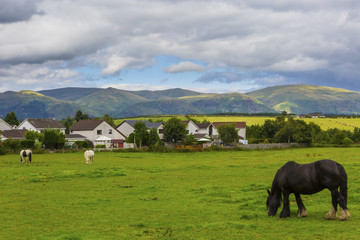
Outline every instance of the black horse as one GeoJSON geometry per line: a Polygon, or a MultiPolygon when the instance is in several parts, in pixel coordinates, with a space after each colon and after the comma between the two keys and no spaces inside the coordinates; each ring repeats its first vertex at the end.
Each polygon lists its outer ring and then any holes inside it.
{"type": "Polygon", "coordinates": [[[275,216],[276,213],[281,204],[282,194],[283,196],[283,208],[280,214],[280,218],[285,218],[290,217],[289,195],[294,192],[298,208],[298,217],[305,217],[307,214],[306,209],[302,201],[300,194],[304,194],[308,195],[316,193],[326,188],[330,190],[332,198],[332,208],[326,216],[326,219],[336,219],[337,205],[338,203],[340,206],[340,220],[345,220],[350,217],[350,214],[347,207],[347,175],[343,166],[335,161],[325,159],[308,164],[299,164],[292,161],[287,163],[278,170],[273,181],[271,191],[267,190],[269,195],[266,202],[269,216],[275,216]],[[337,190],[340,186],[340,192],[337,190]]]}

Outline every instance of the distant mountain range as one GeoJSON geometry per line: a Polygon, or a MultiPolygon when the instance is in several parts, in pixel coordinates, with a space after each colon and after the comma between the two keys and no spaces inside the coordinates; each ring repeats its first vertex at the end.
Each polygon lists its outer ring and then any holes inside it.
{"type": "Polygon", "coordinates": [[[4,117],[6,113],[14,111],[19,119],[30,118],[53,118],[60,119],[65,118],[69,115],[73,117],[78,108],[92,117],[100,117],[107,113],[115,118],[146,115],[185,114],[235,113],[265,113],[286,111],[292,113],[305,114],[315,112],[338,114],[360,114],[360,92],[351,91],[343,89],[308,85],[286,85],[266,88],[244,94],[240,93],[212,94],[206,94],[177,88],[159,91],[129,91],[112,88],[66,88],[38,91],[21,91],[17,92],[9,91],[0,94],[0,118],[4,117]]]}

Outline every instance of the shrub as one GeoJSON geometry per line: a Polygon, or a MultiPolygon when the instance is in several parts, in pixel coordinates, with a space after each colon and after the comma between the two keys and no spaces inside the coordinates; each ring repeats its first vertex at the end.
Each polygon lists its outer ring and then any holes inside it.
{"type": "Polygon", "coordinates": [[[95,148],[105,148],[107,147],[103,144],[99,144],[101,145],[96,145],[95,148]]]}
{"type": "Polygon", "coordinates": [[[15,140],[10,138],[4,141],[4,145],[5,149],[15,151],[20,150],[20,142],[19,140],[15,140]]]}
{"type": "Polygon", "coordinates": [[[5,148],[1,143],[0,145],[0,155],[5,155],[6,153],[5,148]]]}
{"type": "Polygon", "coordinates": [[[342,140],[342,144],[346,146],[349,146],[354,143],[353,142],[349,137],[345,137],[343,141],[342,140]]]}
{"type": "Polygon", "coordinates": [[[21,140],[20,144],[21,148],[32,149],[33,149],[35,142],[35,140],[31,140],[25,139],[27,140],[21,140]]]}
{"type": "Polygon", "coordinates": [[[76,141],[76,143],[79,149],[91,148],[89,147],[91,147],[88,141],[84,140],[86,141],[76,141]]]}

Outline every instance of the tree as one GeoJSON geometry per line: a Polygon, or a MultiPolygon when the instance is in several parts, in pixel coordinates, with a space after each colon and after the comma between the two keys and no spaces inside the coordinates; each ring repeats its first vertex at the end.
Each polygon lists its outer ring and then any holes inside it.
{"type": "Polygon", "coordinates": [[[17,125],[15,126],[19,125],[19,122],[15,113],[16,112],[10,112],[12,113],[7,113],[4,119],[4,121],[8,123],[8,124],[12,126],[17,125]]]}
{"type": "Polygon", "coordinates": [[[25,133],[24,137],[26,137],[24,138],[28,140],[32,140],[36,141],[34,140],[39,139],[39,133],[35,131],[29,130],[28,129],[25,133]]]}
{"type": "Polygon", "coordinates": [[[154,128],[150,128],[149,137],[149,144],[150,146],[154,146],[158,145],[161,141],[156,129],[154,128]]]}
{"type": "Polygon", "coordinates": [[[69,114],[67,117],[63,122],[63,123],[65,127],[66,128],[65,133],[68,134],[70,133],[70,129],[74,122],[74,119],[71,118],[69,114]]]}
{"type": "Polygon", "coordinates": [[[360,128],[356,127],[355,126],[352,136],[352,140],[355,142],[360,142],[360,128]]]}
{"type": "Polygon", "coordinates": [[[237,143],[239,139],[239,136],[237,131],[234,125],[232,124],[222,124],[224,125],[220,125],[217,129],[219,134],[219,138],[222,140],[224,144],[228,145],[232,143],[237,143]]]}
{"type": "Polygon", "coordinates": [[[258,124],[254,124],[256,125],[247,126],[246,131],[247,139],[253,138],[254,139],[263,139],[265,138],[264,133],[264,127],[258,124]]]}
{"type": "Polygon", "coordinates": [[[136,143],[140,148],[144,145],[148,145],[149,134],[147,130],[147,128],[144,121],[136,121],[136,123],[134,125],[134,130],[135,128],[134,135],[136,143]]]}
{"type": "Polygon", "coordinates": [[[163,129],[163,133],[164,141],[167,142],[177,143],[178,142],[183,141],[187,133],[186,126],[186,125],[181,123],[181,120],[175,117],[174,117],[170,119],[166,123],[163,129]]]}
{"type": "Polygon", "coordinates": [[[90,119],[88,115],[89,114],[83,114],[81,110],[78,110],[75,115],[75,119],[77,123],[79,120],[83,120],[90,119]]]}
{"type": "Polygon", "coordinates": [[[274,138],[276,133],[284,126],[285,122],[285,117],[284,112],[283,114],[275,118],[277,119],[273,120],[268,120],[270,119],[265,120],[265,122],[263,128],[264,133],[264,137],[270,139],[274,138]]]}
{"type": "Polygon", "coordinates": [[[65,135],[61,132],[59,130],[47,129],[46,131],[45,129],[43,143],[47,149],[59,149],[63,147],[65,142],[65,135]]]}
{"type": "Polygon", "coordinates": [[[103,120],[105,120],[110,126],[115,127],[115,125],[113,117],[109,116],[109,114],[104,114],[103,120]]]}

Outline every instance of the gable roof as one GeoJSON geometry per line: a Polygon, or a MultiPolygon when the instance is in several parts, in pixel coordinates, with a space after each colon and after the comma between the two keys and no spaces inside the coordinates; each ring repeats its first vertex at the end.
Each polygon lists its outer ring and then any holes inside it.
{"type": "Polygon", "coordinates": [[[213,124],[215,127],[216,128],[220,126],[221,125],[227,124],[230,125],[230,124],[235,125],[236,130],[237,129],[246,128],[246,122],[214,122],[213,124]]]}
{"type": "Polygon", "coordinates": [[[71,130],[74,131],[78,131],[93,130],[103,122],[104,122],[104,120],[98,119],[91,119],[89,120],[80,120],[71,127],[71,130]]]}
{"type": "MultiPolygon", "coordinates": [[[[145,122],[145,125],[148,129],[153,128],[157,128],[163,124],[164,123],[158,122],[151,122],[147,120],[142,122],[145,122]]],[[[121,125],[126,122],[127,123],[133,127],[134,127],[135,123],[138,121],[143,121],[141,120],[125,120],[120,124],[119,124],[117,128],[121,125]]]]}
{"type": "Polygon", "coordinates": [[[20,139],[24,139],[25,137],[25,132],[28,130],[24,129],[14,129],[10,130],[5,130],[1,131],[1,135],[5,137],[5,138],[20,139]]]}
{"type": "Polygon", "coordinates": [[[32,124],[35,128],[39,129],[50,128],[64,128],[65,130],[65,126],[61,124],[61,123],[54,119],[25,119],[23,122],[27,121],[32,124]]]}
{"type": "Polygon", "coordinates": [[[204,129],[208,128],[211,124],[212,123],[196,123],[196,124],[200,129],[204,129]]]}
{"type": "Polygon", "coordinates": [[[13,127],[4,120],[0,118],[0,130],[9,130],[13,129],[11,128],[13,127]],[[2,128],[3,125],[3,129],[2,128]]]}

